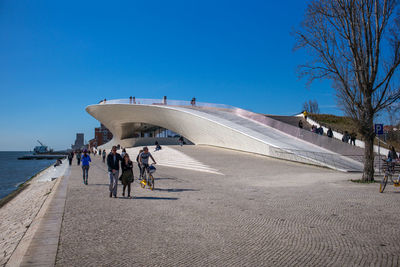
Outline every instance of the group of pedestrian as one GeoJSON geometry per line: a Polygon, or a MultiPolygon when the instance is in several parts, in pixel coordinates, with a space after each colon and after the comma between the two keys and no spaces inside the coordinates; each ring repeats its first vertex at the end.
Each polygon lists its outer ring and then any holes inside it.
{"type": "Polygon", "coordinates": [[[324,133],[324,131],[322,127],[322,126],[317,127],[316,125],[312,125],[311,131],[314,133],[321,135],[325,134],[324,133]]]}
{"type": "MultiPolygon", "coordinates": [[[[319,126],[319,127],[315,125],[312,125],[311,130],[312,132],[317,134],[322,135],[324,134],[324,130],[322,126],[319,126]]],[[[331,128],[329,127],[328,131],[327,132],[327,136],[330,138],[334,137],[333,136],[333,132],[331,128]]],[[[303,124],[302,120],[299,120],[298,125],[299,128],[303,129],[303,124]]]]}
{"type": "MultiPolygon", "coordinates": [[[[134,181],[133,164],[128,153],[126,152],[125,147],[122,151],[121,154],[117,153],[118,146],[113,146],[110,153],[108,154],[107,159],[108,172],[110,181],[109,187],[110,197],[114,196],[116,199],[117,195],[118,180],[120,180],[123,186],[123,191],[122,196],[125,197],[125,192],[127,189],[127,197],[131,199],[131,185],[134,181]],[[122,171],[121,176],[119,176],[120,167],[122,171]]],[[[68,155],[69,164],[72,165],[72,160],[75,155],[77,159],[77,165],[82,165],[83,184],[88,185],[88,177],[91,159],[87,150],[85,149],[82,154],[79,150],[74,153],[72,150],[68,155]]],[[[157,163],[149,151],[148,147],[144,147],[139,153],[136,159],[139,169],[141,179],[143,176],[145,171],[148,171],[149,165],[149,157],[155,165],[157,163]]],[[[104,163],[106,156],[106,150],[99,149],[98,152],[103,158],[104,163]]]]}
{"type": "MultiPolygon", "coordinates": [[[[118,180],[120,180],[123,186],[123,191],[122,196],[125,197],[125,191],[127,188],[127,197],[131,199],[131,185],[134,180],[133,167],[133,163],[130,159],[129,155],[124,148],[121,154],[117,153],[117,146],[113,146],[111,152],[108,154],[107,159],[108,172],[110,181],[109,188],[109,196],[116,198],[117,194],[118,180]],[[122,172],[121,176],[119,177],[120,166],[121,166],[122,172]]],[[[137,157],[138,166],[140,171],[140,177],[143,177],[144,171],[148,170],[149,166],[148,160],[151,158],[155,165],[156,162],[146,146],[139,153],[137,157]]]]}
{"type": "Polygon", "coordinates": [[[342,138],[342,142],[347,143],[349,143],[355,146],[355,143],[357,135],[355,132],[350,133],[347,131],[345,131],[342,138]]]}

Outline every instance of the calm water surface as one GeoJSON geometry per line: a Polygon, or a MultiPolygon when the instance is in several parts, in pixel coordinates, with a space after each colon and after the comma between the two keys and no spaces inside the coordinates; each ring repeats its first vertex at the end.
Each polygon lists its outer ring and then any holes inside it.
{"type": "Polygon", "coordinates": [[[33,154],[30,152],[14,152],[0,151],[0,199],[6,196],[17,188],[19,184],[21,184],[40,171],[55,163],[55,160],[18,160],[17,158],[26,155],[33,154]]]}

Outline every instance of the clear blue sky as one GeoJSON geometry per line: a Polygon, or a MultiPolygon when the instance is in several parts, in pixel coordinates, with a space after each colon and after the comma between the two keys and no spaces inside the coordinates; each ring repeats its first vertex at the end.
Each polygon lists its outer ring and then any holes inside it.
{"type": "Polygon", "coordinates": [[[322,113],[341,113],[335,106],[334,93],[329,82],[316,83],[307,88],[305,79],[299,80],[296,73],[297,66],[307,60],[306,52],[293,52],[294,38],[291,34],[292,29],[298,26],[303,17],[307,2],[295,0],[289,1],[131,1],[25,1],[1,0],[0,5],[0,124],[0,150],[31,150],[36,144],[37,139],[56,149],[65,149],[73,143],[77,132],[84,132],[86,141],[94,137],[94,128],[100,124],[86,112],[85,107],[102,99],[126,98],[131,95],[140,98],[162,98],[165,94],[169,99],[188,100],[195,96],[198,101],[229,104],[262,113],[289,115],[299,112],[305,100],[317,99],[322,113]]]}

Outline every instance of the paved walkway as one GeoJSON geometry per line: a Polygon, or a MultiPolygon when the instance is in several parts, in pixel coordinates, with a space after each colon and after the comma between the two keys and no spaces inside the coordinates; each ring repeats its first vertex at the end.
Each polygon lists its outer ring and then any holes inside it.
{"type": "Polygon", "coordinates": [[[364,185],[352,183],[347,180],[358,176],[336,172],[330,170],[272,159],[233,151],[206,147],[187,146],[175,148],[205,164],[220,171],[223,175],[159,166],[156,173],[156,191],[142,190],[135,180],[134,191],[135,199],[109,198],[106,166],[96,157],[89,172],[89,186],[82,185],[80,167],[72,166],[56,262],[57,266],[294,266],[398,266],[400,251],[400,217],[399,213],[400,191],[390,187],[387,193],[378,194],[378,184],[364,185]]]}

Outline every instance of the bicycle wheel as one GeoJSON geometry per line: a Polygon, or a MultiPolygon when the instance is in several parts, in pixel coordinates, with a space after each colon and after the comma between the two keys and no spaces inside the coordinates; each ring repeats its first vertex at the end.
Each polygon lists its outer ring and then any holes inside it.
{"type": "Polygon", "coordinates": [[[154,188],[154,178],[151,173],[150,175],[149,173],[149,186],[152,191],[154,188]]]}
{"type": "Polygon", "coordinates": [[[389,178],[389,175],[390,174],[386,173],[383,178],[380,184],[380,187],[379,192],[382,193],[383,193],[386,186],[389,178]]]}

